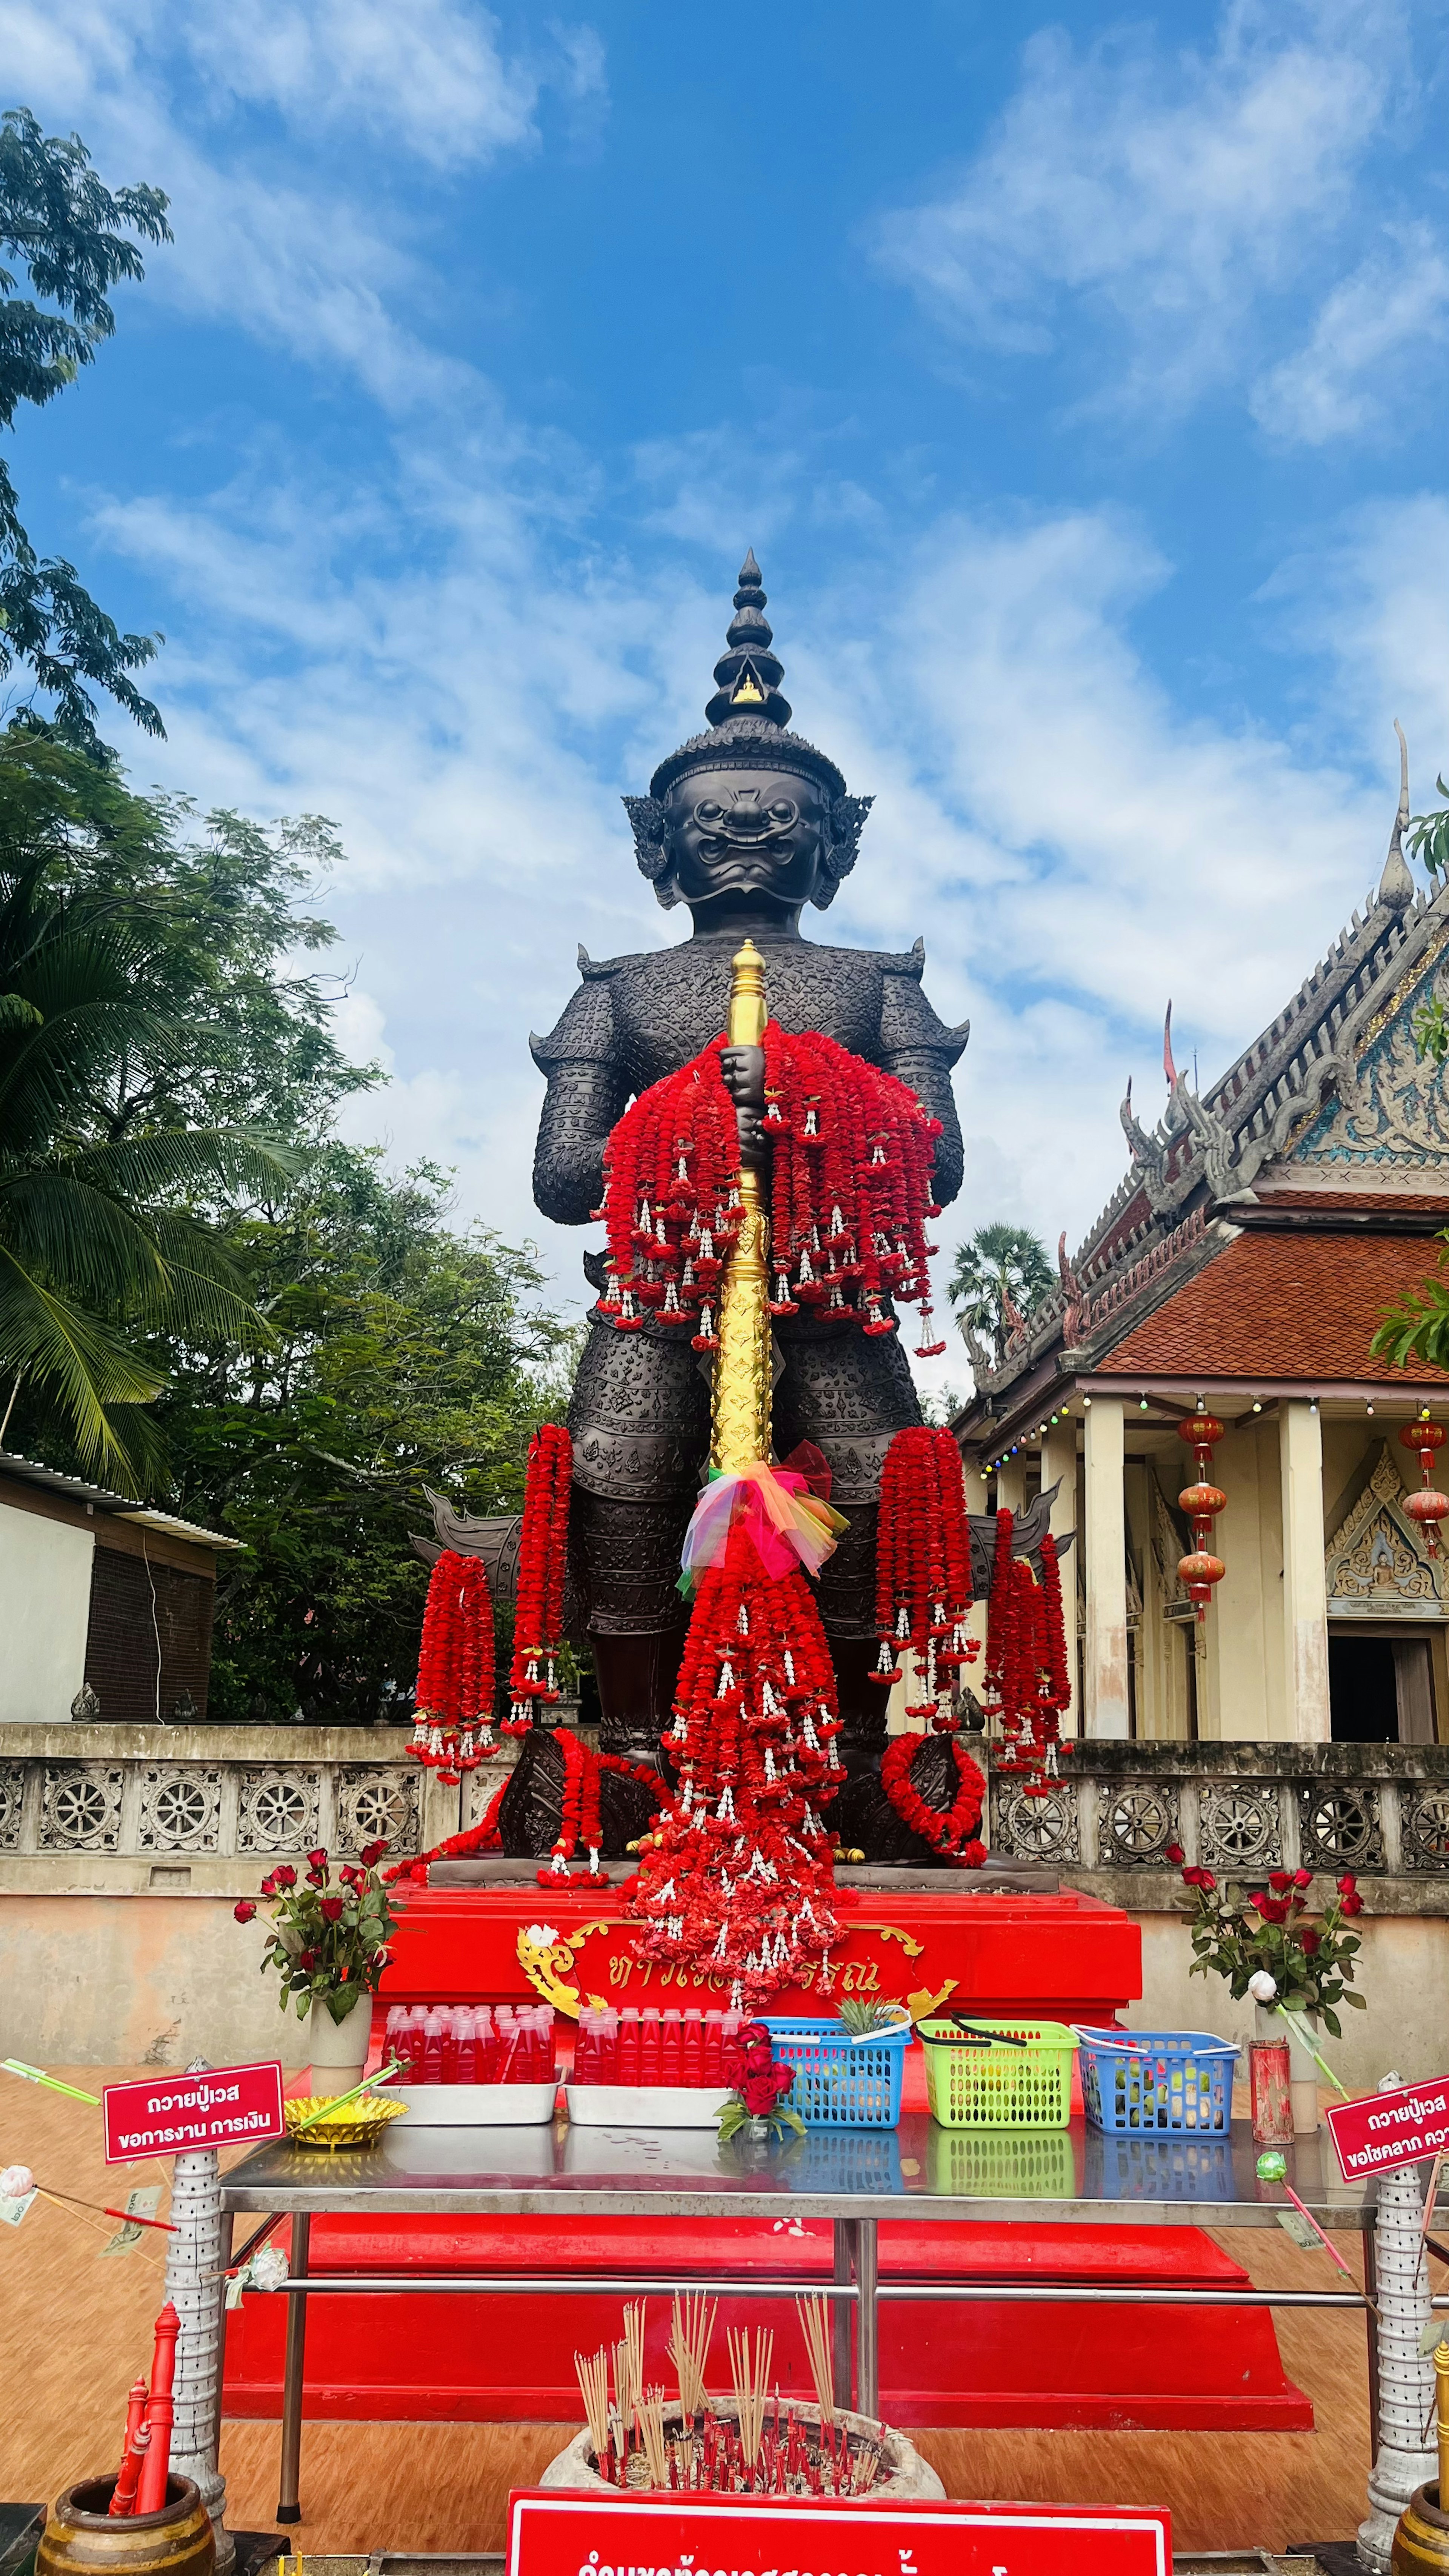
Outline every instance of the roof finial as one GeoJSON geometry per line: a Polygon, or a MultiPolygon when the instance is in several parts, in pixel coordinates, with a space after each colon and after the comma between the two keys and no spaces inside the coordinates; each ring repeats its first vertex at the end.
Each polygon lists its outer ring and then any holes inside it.
{"type": "Polygon", "coordinates": [[[792,712],[789,702],[779,693],[784,667],[772,650],[772,630],[763,612],[766,604],[759,567],[751,547],[741,567],[733,603],[735,614],[727,631],[727,650],[714,667],[716,692],[705,709],[707,723],[722,726],[732,715],[751,715],[782,728],[788,726],[792,712]]]}
{"type": "Polygon", "coordinates": [[[1407,742],[1401,724],[1395,719],[1394,728],[1399,740],[1401,763],[1400,797],[1387,855],[1378,890],[1378,903],[1393,911],[1402,913],[1412,904],[1414,897],[1414,882],[1402,849],[1403,834],[1410,821],[1407,742]]]}
{"type": "Polygon", "coordinates": [[[1163,1067],[1169,1091],[1176,1091],[1179,1078],[1172,1053],[1171,1038],[1171,1025],[1172,1003],[1169,998],[1166,1008],[1163,1043],[1163,1067]]]}

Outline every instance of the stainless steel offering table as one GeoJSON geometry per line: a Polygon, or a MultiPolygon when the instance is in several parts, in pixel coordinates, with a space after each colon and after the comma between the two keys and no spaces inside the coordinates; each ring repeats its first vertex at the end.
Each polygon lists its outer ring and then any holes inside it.
{"type": "Polygon", "coordinates": [[[1189,2134],[1107,2137],[1074,2121],[1069,2135],[1074,2188],[1041,2188],[1038,2134],[989,2132],[989,2158],[980,2158],[985,2133],[944,2131],[924,2114],[905,2115],[887,2159],[858,2181],[839,2150],[850,2133],[815,2132],[777,2147],[646,2129],[495,2129],[417,2130],[396,2122],[371,2151],[327,2154],[283,2144],[264,2146],[233,2169],[222,2184],[226,2230],[241,2213],[291,2216],[292,2244],[284,2389],[279,2521],[300,2519],[299,2482],[307,2298],[321,2295],[658,2293],[703,2288],[733,2297],[793,2297],[806,2283],[799,2277],[667,2277],[642,2264],[611,2277],[562,2272],[538,2276],[355,2271],[308,2274],[311,2216],[483,2215],[829,2219],[834,2225],[834,2275],[808,2281],[837,2303],[834,2349],[838,2399],[878,2414],[877,2311],[879,2300],[1361,2309],[1367,2317],[1371,2415],[1378,2416],[1373,2231],[1376,2186],[1342,2183],[1326,2131],[1287,2150],[1288,2182],[1324,2228],[1363,2236],[1367,2298],[1347,2287],[1299,2290],[1072,2287],[1040,2282],[878,2280],[878,2226],[909,2219],[1009,2226],[1060,2224],[1273,2228],[1287,2201],[1282,2185],[1258,2180],[1250,2127],[1236,2122],[1229,2138],[1189,2134]],[[856,2312],[852,2397],[850,2314],[856,2312]]]}

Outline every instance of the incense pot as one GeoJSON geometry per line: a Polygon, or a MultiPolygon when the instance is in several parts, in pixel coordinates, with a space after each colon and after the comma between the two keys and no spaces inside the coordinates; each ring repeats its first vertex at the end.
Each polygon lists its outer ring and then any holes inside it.
{"type": "MultiPolygon", "coordinates": [[[[840,2406],[833,2411],[837,2431],[869,2444],[881,2443],[882,2469],[867,2491],[869,2501],[944,2498],[946,2491],[938,2475],[903,2434],[840,2406]]],[[[655,2492],[644,2486],[621,2489],[596,2471],[591,2433],[585,2426],[543,2472],[539,2482],[542,2488],[583,2489],[596,2496],[620,2499],[655,2492]]],[[[820,2424],[819,2406],[790,2397],[787,2402],[798,2424],[816,2429],[820,2424]]],[[[732,2398],[710,2396],[709,2413],[729,2425],[736,2421],[737,2410],[732,2398]]],[[[683,2409],[676,2403],[664,2406],[664,2423],[670,2432],[679,2430],[683,2409]]]]}
{"type": "Polygon", "coordinates": [[[78,2483],[61,2494],[49,2516],[37,2550],[36,2576],[214,2576],[216,2545],[211,2522],[193,2480],[170,2476],[164,2505],[154,2512],[112,2518],[108,2509],[117,2478],[110,2474],[78,2483]]]}
{"type": "Polygon", "coordinates": [[[1449,2576],[1449,2513],[1441,2507],[1440,2498],[1449,2494],[1449,2343],[1441,2342],[1434,2354],[1436,2406],[1436,2430],[1439,2465],[1439,2478],[1416,2489],[1398,2522],[1391,2547],[1390,2564],[1395,2576],[1449,2576]]]}

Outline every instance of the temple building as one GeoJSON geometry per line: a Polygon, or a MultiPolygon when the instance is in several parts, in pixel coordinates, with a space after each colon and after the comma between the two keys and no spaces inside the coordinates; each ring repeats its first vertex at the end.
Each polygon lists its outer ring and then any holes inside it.
{"type": "Polygon", "coordinates": [[[1406,788],[1379,887],[1273,1022],[1206,1093],[1193,1091],[1164,1051],[1169,1104],[1151,1133],[1123,1101],[1130,1168],[1074,1258],[1059,1247],[1059,1284],[1012,1328],[1003,1363],[968,1334],[977,1392],[956,1421],[974,1509],[1020,1504],[1053,1487],[1052,1526],[1079,1531],[1076,1731],[1107,1739],[1449,1742],[1449,1568],[1403,1505],[1421,1470],[1399,1433],[1424,1404],[1449,1422],[1449,1379],[1430,1367],[1408,1377],[1369,1349],[1384,1312],[1432,1273],[1449,1212],[1449,1102],[1439,1067],[1417,1055],[1412,1023],[1423,1004],[1449,989],[1449,888],[1417,893],[1401,847],[1406,788]],[[1177,1569],[1194,1538],[1176,1498],[1197,1471],[1176,1427],[1200,1403],[1225,1424],[1209,1473],[1227,1498],[1211,1544],[1227,1569],[1200,1624],[1177,1569]]]}

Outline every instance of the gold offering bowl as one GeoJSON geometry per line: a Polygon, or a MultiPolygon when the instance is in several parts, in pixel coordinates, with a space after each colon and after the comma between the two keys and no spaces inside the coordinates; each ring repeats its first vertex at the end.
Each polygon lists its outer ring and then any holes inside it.
{"type": "Polygon", "coordinates": [[[287,2136],[294,2145],[330,2152],[347,2149],[360,2149],[375,2145],[390,2122],[406,2115],[407,2105],[391,2099],[361,2097],[334,2107],[328,2097],[304,2097],[284,2102],[283,2113],[287,2136]]]}

